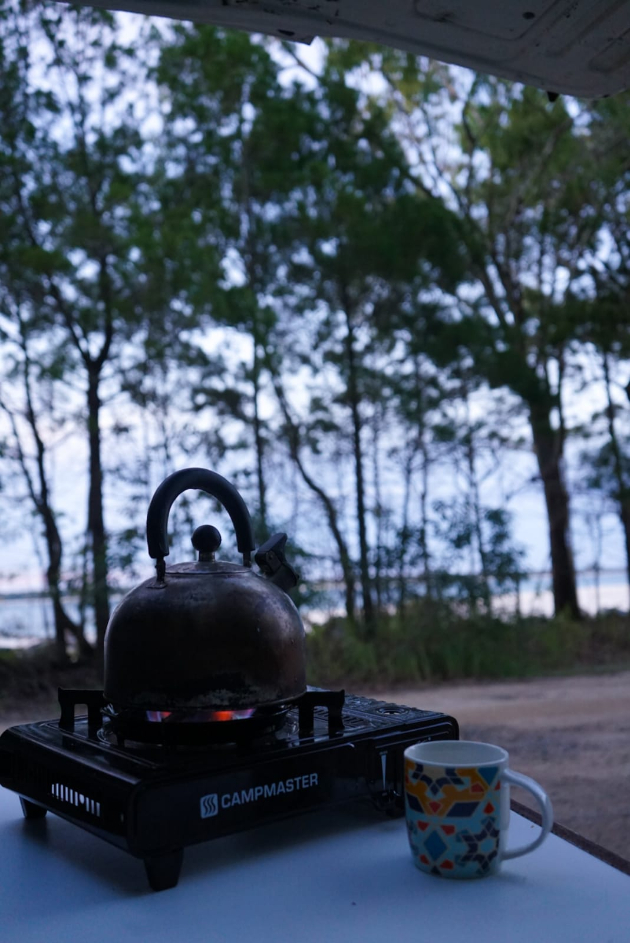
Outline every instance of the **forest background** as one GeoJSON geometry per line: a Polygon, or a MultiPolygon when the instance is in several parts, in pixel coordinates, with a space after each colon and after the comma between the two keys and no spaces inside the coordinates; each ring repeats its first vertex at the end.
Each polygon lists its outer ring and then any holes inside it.
{"type": "MultiPolygon", "coordinates": [[[[629,258],[630,108],[628,94],[593,103],[568,99],[371,45],[334,41],[309,48],[229,31],[44,3],[3,2],[0,11],[0,490],[3,587],[21,587],[25,531],[32,542],[54,612],[52,643],[30,658],[5,652],[0,664],[3,688],[36,689],[43,669],[99,671],[105,630],[115,596],[149,574],[143,520],[152,491],[168,473],[191,464],[211,467],[238,485],[251,508],[258,541],[285,529],[303,581],[296,599],[305,610],[330,609],[335,615],[309,633],[310,680],[391,682],[512,675],[630,661],[627,614],[601,612],[587,619],[578,602],[575,555],[598,577],[612,558],[630,577],[629,258]],[[555,617],[531,617],[518,609],[529,560],[511,513],[534,492],[543,498],[537,540],[547,544],[555,617]]],[[[187,494],[174,507],[171,559],[191,558],[189,535],[197,522],[219,523],[227,555],[236,558],[228,517],[206,497],[187,494]]]]}

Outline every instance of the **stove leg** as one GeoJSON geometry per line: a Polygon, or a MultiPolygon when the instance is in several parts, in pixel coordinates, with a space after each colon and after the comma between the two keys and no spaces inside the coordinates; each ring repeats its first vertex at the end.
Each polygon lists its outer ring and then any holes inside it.
{"type": "Polygon", "coordinates": [[[150,886],[155,892],[172,888],[177,885],[183,861],[183,849],[179,849],[173,852],[158,856],[145,858],[144,862],[147,875],[150,886]]]}
{"type": "Polygon", "coordinates": [[[43,807],[36,804],[20,796],[20,801],[24,817],[28,820],[35,820],[44,818],[48,811],[43,807]]]}

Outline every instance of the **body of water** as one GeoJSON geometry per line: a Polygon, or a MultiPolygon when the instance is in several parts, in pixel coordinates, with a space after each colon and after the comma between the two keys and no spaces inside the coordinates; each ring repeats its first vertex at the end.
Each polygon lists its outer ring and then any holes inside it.
{"type": "MultiPolygon", "coordinates": [[[[0,648],[25,648],[54,637],[54,622],[51,602],[48,598],[6,596],[0,598],[0,648]]],[[[578,595],[581,608],[587,613],[593,615],[599,611],[612,609],[628,611],[630,602],[628,585],[619,570],[597,575],[591,572],[580,574],[578,582],[578,595]]],[[[553,598],[550,588],[550,578],[547,574],[535,577],[528,577],[522,584],[518,599],[514,592],[495,597],[494,602],[497,611],[515,612],[520,603],[520,610],[523,615],[553,615],[553,598]]],[[[323,622],[332,616],[343,614],[341,589],[330,588],[322,594],[325,599],[301,611],[307,626],[323,622]]],[[[77,622],[79,618],[79,599],[68,598],[63,600],[68,612],[77,622]]],[[[89,609],[86,636],[93,641],[95,635],[89,609]]],[[[112,607],[118,603],[120,596],[112,599],[112,607]]]]}
{"type": "MultiPolygon", "coordinates": [[[[54,620],[51,599],[30,596],[24,597],[0,597],[0,648],[9,649],[28,648],[45,640],[54,638],[54,620]]],[[[64,606],[70,617],[79,623],[79,599],[64,598],[64,606]]],[[[87,611],[86,636],[90,641],[95,641],[95,632],[90,610],[87,611]]]]}

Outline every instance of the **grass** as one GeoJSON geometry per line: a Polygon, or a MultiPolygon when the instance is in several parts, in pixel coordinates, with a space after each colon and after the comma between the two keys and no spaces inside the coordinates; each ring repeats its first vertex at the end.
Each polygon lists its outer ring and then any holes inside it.
{"type": "MultiPolygon", "coordinates": [[[[559,674],[589,673],[630,668],[630,615],[613,612],[576,622],[564,617],[550,619],[530,618],[506,620],[480,615],[468,619],[450,606],[421,600],[408,607],[403,617],[383,615],[370,637],[363,626],[353,627],[337,618],[313,630],[307,637],[308,683],[328,687],[362,685],[375,687],[436,683],[442,681],[522,678],[559,674]]],[[[49,711],[55,705],[58,687],[97,688],[103,684],[95,667],[83,665],[55,666],[51,647],[45,645],[26,651],[0,651],[0,713],[49,711]]]]}
{"type": "Polygon", "coordinates": [[[315,629],[307,638],[309,683],[325,686],[342,685],[395,685],[471,679],[505,679],[617,669],[630,666],[630,616],[619,613],[610,613],[577,622],[563,616],[550,619],[540,618],[502,619],[481,615],[471,618],[458,615],[453,607],[420,600],[409,607],[403,616],[381,616],[375,630],[369,635],[363,626],[353,627],[343,620],[337,619],[315,629]]]}

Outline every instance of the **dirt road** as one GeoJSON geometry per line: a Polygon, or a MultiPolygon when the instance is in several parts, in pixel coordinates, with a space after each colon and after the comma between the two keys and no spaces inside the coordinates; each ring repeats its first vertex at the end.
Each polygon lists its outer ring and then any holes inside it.
{"type": "MultiPolygon", "coordinates": [[[[421,708],[438,710],[452,715],[460,722],[461,737],[500,744],[509,750],[511,767],[537,779],[548,792],[552,800],[557,821],[626,858],[630,858],[630,671],[574,677],[539,679],[521,682],[469,683],[384,691],[352,691],[421,708]]],[[[52,705],[48,711],[17,712],[0,716],[0,731],[9,725],[56,714],[56,708],[52,705]]],[[[515,789],[514,797],[535,808],[528,794],[515,789]]]]}
{"type": "MultiPolygon", "coordinates": [[[[500,744],[509,750],[511,767],[537,779],[550,795],[557,821],[624,857],[630,859],[630,671],[611,674],[480,684],[466,683],[421,689],[402,689],[384,692],[360,692],[412,706],[448,712],[459,721],[462,739],[473,739],[500,744]]],[[[535,809],[535,803],[525,791],[514,789],[514,797],[535,809]]]]}

